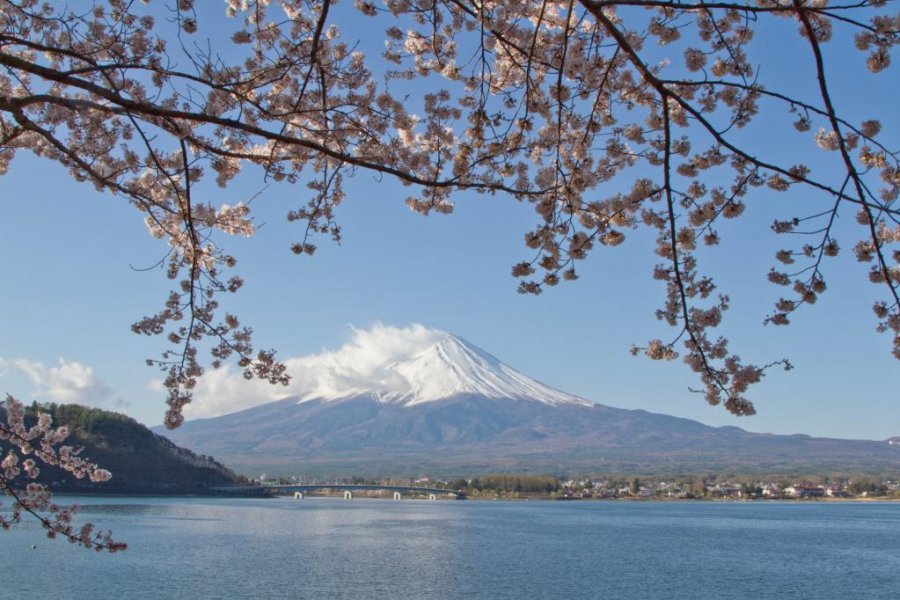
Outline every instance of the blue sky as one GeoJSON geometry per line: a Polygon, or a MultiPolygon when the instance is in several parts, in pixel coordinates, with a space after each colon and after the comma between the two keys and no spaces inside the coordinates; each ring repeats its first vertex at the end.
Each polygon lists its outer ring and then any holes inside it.
{"type": "MultiPolygon", "coordinates": [[[[347,187],[347,200],[337,214],[345,235],[341,246],[321,239],[315,257],[296,257],[288,249],[303,230],[284,221],[285,212],[305,202],[305,188],[276,185],[265,188],[255,172],[225,190],[209,189],[219,202],[235,203],[261,193],[252,204],[260,230],[254,238],[226,241],[247,284],[228,307],[255,329],[257,346],[277,348],[285,359],[337,348],[352,337],[351,326],[366,328],[378,322],[401,326],[416,323],[451,331],[547,385],[608,405],[679,415],[715,425],[736,425],[755,431],[879,439],[900,434],[899,363],[890,356],[890,337],[876,333],[871,307],[877,291],[848,251],[828,264],[829,289],[814,306],[796,315],[790,328],[763,327],[761,323],[781,291],[764,280],[779,244],[767,227],[787,196],[760,190],[749,199],[747,215],[721,227],[723,245],[700,254],[733,304],[722,329],[745,359],[761,363],[788,356],[796,367],[792,372],[773,371],[750,394],[760,414],[739,420],[687,390],[697,380],[679,360],[664,364],[630,356],[629,345],[672,333],[652,316],[662,299],[662,288],[649,276],[656,260],[647,234],[632,234],[623,245],[598,251],[580,266],[581,279],[532,298],[518,295],[510,265],[529,257],[521,237],[536,221],[530,207],[501,196],[457,195],[454,215],[423,218],[404,207],[409,189],[361,172],[347,187]]],[[[159,353],[161,341],[131,334],[129,324],[160,307],[170,284],[161,269],[150,269],[166,252],[165,244],[148,236],[140,214],[123,201],[75,182],[57,166],[21,153],[0,181],[0,268],[5,282],[0,300],[0,389],[24,400],[74,399],[122,410],[150,426],[162,422],[164,396],[151,382],[159,376],[142,361],[159,353]]],[[[846,100],[853,112],[885,114],[900,86],[890,71],[877,80],[883,91],[846,100]]],[[[838,75],[862,65],[863,54],[839,56],[838,75]]],[[[897,139],[896,122],[886,121],[884,139],[897,139]]],[[[846,213],[846,230],[853,235],[852,214],[846,213]]],[[[847,74],[844,91],[856,84],[847,74]]],[[[845,251],[856,240],[843,237],[845,251]]],[[[781,145],[771,151],[790,152],[781,145]]]]}
{"type": "MultiPolygon", "coordinates": [[[[255,328],[258,345],[276,347],[284,358],[337,348],[351,337],[350,325],[366,328],[378,322],[403,326],[415,322],[454,332],[532,377],[563,390],[605,404],[685,416],[711,424],[736,424],[751,430],[879,439],[897,434],[900,412],[896,399],[897,362],[890,356],[888,337],[876,334],[870,313],[871,287],[849,256],[837,259],[828,293],[787,328],[764,327],[760,324],[778,290],[764,281],[770,255],[747,251],[754,235],[739,229],[760,223],[752,215],[731,225],[740,240],[716,250],[727,269],[716,275],[735,301],[724,327],[745,357],[761,361],[788,355],[797,367],[789,373],[774,371],[752,393],[759,415],[739,420],[687,391],[694,377],[679,361],[663,364],[629,356],[629,344],[669,334],[652,315],[662,293],[648,275],[654,259],[649,247],[632,240],[584,262],[581,279],[535,297],[518,295],[508,268],[525,254],[520,235],[532,221],[528,208],[501,197],[467,196],[459,199],[455,215],[422,218],[403,206],[404,188],[362,176],[355,182],[340,213],[346,237],[340,246],[324,242],[315,257],[296,257],[287,250],[298,231],[281,217],[293,189],[271,187],[256,202],[263,226],[256,237],[231,244],[248,285],[235,297],[234,310],[255,328]]],[[[159,349],[159,341],[131,334],[129,323],[156,309],[169,288],[162,270],[134,271],[155,264],[166,248],[149,236],[134,209],[87,186],[74,184],[60,168],[23,155],[3,179],[0,206],[0,264],[6,283],[0,307],[3,324],[1,389],[25,399],[49,387],[32,383],[11,361],[24,359],[52,367],[63,361],[81,363],[107,390],[98,404],[124,410],[149,425],[161,422],[164,395],[150,388],[156,373],[142,363],[159,349]]]]}

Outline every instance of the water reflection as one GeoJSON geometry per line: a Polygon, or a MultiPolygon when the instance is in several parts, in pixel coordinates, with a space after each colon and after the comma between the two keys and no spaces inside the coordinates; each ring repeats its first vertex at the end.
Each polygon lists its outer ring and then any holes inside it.
{"type": "Polygon", "coordinates": [[[496,598],[617,596],[772,598],[806,580],[835,597],[859,592],[858,581],[866,581],[868,597],[891,597],[900,567],[900,504],[878,505],[555,503],[542,503],[304,499],[81,499],[84,515],[131,543],[129,551],[118,556],[95,555],[58,542],[43,542],[34,526],[0,534],[0,569],[5,573],[25,572],[37,562],[58,565],[39,582],[16,577],[0,596],[19,599],[35,593],[45,597],[92,598],[100,595],[127,598],[370,598],[443,598],[463,596],[496,598]]]}

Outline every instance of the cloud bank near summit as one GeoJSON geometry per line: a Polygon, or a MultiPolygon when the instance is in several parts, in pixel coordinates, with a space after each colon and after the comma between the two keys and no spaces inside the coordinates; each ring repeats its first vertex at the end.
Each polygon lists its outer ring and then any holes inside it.
{"type": "Polygon", "coordinates": [[[219,416],[290,396],[298,396],[304,399],[317,398],[336,398],[366,391],[379,391],[385,393],[401,393],[407,390],[408,382],[389,368],[392,364],[405,361],[447,337],[449,332],[416,324],[405,327],[396,327],[377,323],[369,329],[351,328],[351,339],[339,349],[301,357],[291,357],[284,360],[292,381],[287,387],[275,386],[259,381],[246,381],[236,369],[225,367],[216,371],[208,371],[198,382],[194,400],[184,411],[188,419],[219,416]]]}

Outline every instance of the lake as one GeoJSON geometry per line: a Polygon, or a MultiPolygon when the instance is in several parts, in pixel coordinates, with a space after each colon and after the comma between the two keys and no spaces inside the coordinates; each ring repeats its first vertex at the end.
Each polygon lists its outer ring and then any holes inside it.
{"type": "Polygon", "coordinates": [[[130,544],[126,553],[100,554],[46,538],[37,524],[26,523],[0,535],[0,570],[7,579],[0,588],[1,598],[233,598],[639,598],[895,598],[900,588],[900,503],[752,502],[492,502],[488,501],[343,499],[77,498],[83,507],[80,520],[89,519],[130,544]]]}

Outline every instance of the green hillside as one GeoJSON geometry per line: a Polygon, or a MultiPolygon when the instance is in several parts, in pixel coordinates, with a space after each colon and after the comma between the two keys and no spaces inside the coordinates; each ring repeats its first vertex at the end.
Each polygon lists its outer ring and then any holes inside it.
{"type": "Polygon", "coordinates": [[[130,417],[118,413],[71,404],[33,404],[26,413],[33,418],[37,408],[52,415],[54,427],[65,425],[71,430],[66,445],[85,447],[81,455],[113,473],[113,479],[104,483],[93,483],[85,479],[80,480],[60,469],[41,465],[40,482],[47,484],[55,491],[73,492],[170,494],[203,493],[212,486],[234,484],[241,478],[211,457],[196,454],[151,431],[130,417]]]}

